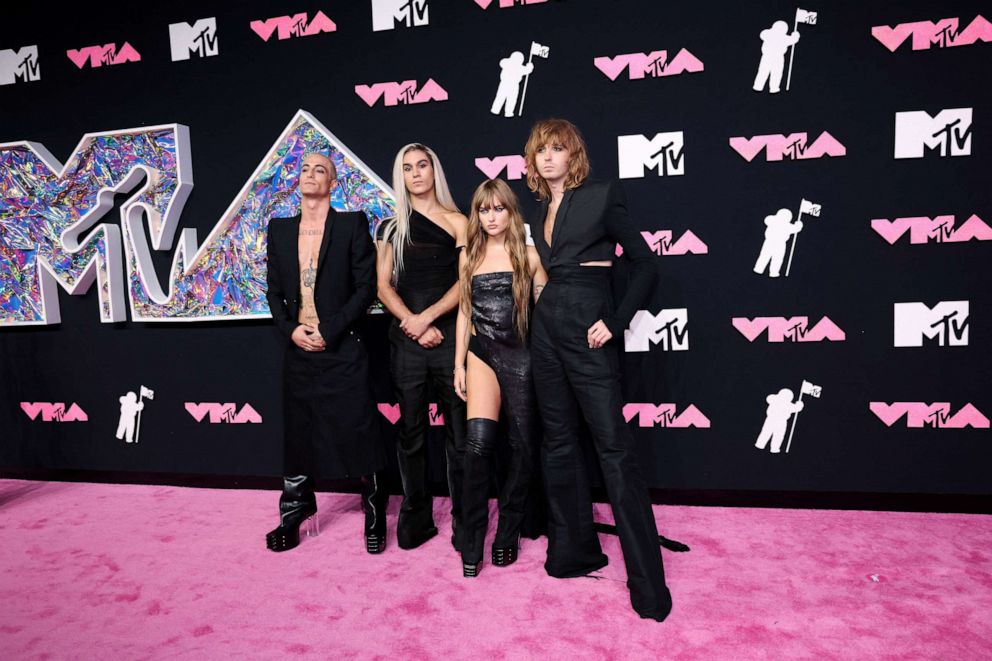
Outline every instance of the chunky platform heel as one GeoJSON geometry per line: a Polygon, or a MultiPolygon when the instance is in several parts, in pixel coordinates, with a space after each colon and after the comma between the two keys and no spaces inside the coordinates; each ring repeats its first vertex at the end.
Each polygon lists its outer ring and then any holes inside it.
{"type": "Polygon", "coordinates": [[[495,566],[503,567],[511,565],[517,560],[518,554],[518,547],[507,547],[499,548],[494,546],[492,549],[492,564],[495,566]]]}

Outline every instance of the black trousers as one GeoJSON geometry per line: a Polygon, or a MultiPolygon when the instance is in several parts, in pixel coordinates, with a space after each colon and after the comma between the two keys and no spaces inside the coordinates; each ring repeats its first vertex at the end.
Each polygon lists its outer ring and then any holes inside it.
{"type": "Polygon", "coordinates": [[[578,421],[581,414],[589,427],[613,511],[626,566],[631,603],[642,617],[665,617],[671,608],[648,490],[639,465],[632,436],[623,417],[618,351],[623,338],[615,338],[600,349],[589,349],[586,330],[597,320],[606,317],[612,309],[609,269],[576,266],[554,268],[533,314],[531,354],[539,407],[545,430],[542,458],[549,511],[547,572],[554,577],[582,576],[607,564],[594,528],[590,487],[583,451],[578,441],[578,421]]]}
{"type": "Polygon", "coordinates": [[[461,501],[463,486],[463,461],[465,446],[466,404],[454,393],[453,381],[455,331],[453,322],[439,327],[445,339],[439,346],[428,350],[406,337],[394,322],[389,333],[391,348],[391,374],[401,412],[397,437],[397,454],[404,495],[398,522],[398,534],[417,536],[434,526],[431,496],[427,488],[427,466],[428,386],[438,398],[445,421],[445,451],[448,483],[452,506],[453,531],[456,535],[462,518],[461,501]]]}

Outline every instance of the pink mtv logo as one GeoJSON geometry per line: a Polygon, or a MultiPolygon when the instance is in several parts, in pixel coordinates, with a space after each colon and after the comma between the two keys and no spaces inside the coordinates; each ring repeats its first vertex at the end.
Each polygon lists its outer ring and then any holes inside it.
{"type": "Polygon", "coordinates": [[[671,403],[663,403],[656,405],[649,403],[628,403],[623,406],[623,414],[626,421],[631,422],[636,416],[639,427],[652,427],[656,426],[672,428],[686,428],[690,427],[703,428],[710,428],[711,424],[709,419],[694,405],[688,405],[681,414],[676,414],[676,405],[671,403]]]}
{"type": "Polygon", "coordinates": [[[616,80],[626,68],[628,74],[628,78],[632,80],[677,75],[688,72],[692,73],[704,71],[704,66],[702,62],[684,48],[669,62],[665,50],[642,53],[623,54],[612,57],[594,57],[594,65],[612,81],[616,80]]]}
{"type": "Polygon", "coordinates": [[[796,160],[807,160],[829,156],[834,157],[846,155],[846,147],[825,130],[812,144],[807,144],[807,133],[803,132],[786,135],[776,134],[755,136],[751,138],[741,137],[733,137],[729,139],[730,146],[747,161],[751,162],[764,149],[767,161],[796,160]]]}
{"type": "MultiPolygon", "coordinates": [[[[663,256],[694,254],[708,254],[708,246],[694,234],[691,230],[687,230],[679,239],[673,242],[673,230],[661,230],[656,232],[641,231],[642,236],[647,244],[655,254],[663,256]]],[[[618,243],[615,252],[617,258],[623,254],[623,247],[618,243]]]]}
{"type": "Polygon", "coordinates": [[[885,25],[872,27],[871,34],[891,52],[895,52],[908,38],[912,36],[912,50],[926,50],[935,45],[939,48],[972,45],[978,41],[987,42],[992,41],[992,24],[979,14],[964,30],[959,30],[960,18],[949,18],[941,19],[936,22],[922,21],[901,24],[891,27],[885,25]]]}
{"type": "Polygon", "coordinates": [[[31,420],[37,420],[40,414],[42,422],[88,422],[88,415],[77,404],[72,403],[67,411],[65,403],[59,402],[55,403],[37,402],[21,402],[20,406],[31,420]]]}
{"type": "Polygon", "coordinates": [[[487,9],[495,3],[500,9],[508,8],[519,5],[528,5],[539,4],[547,2],[549,0],[497,0],[474,0],[477,5],[483,9],[487,9]]]}
{"type": "Polygon", "coordinates": [[[746,317],[732,317],[732,325],[751,343],[767,330],[767,340],[774,343],[787,341],[796,342],[844,341],[847,334],[825,315],[814,327],[809,328],[809,320],[807,316],[787,317],[757,317],[752,320],[746,317]]]}
{"type": "Polygon", "coordinates": [[[125,42],[118,51],[116,44],[112,43],[101,46],[92,46],[79,49],[70,49],[65,52],[68,57],[80,70],[88,63],[93,68],[108,65],[113,65],[141,61],[141,56],[129,43],[125,42]]]}
{"type": "Polygon", "coordinates": [[[235,403],[201,403],[187,402],[184,407],[197,422],[202,422],[206,416],[210,424],[227,423],[235,424],[252,423],[257,424],[263,421],[261,416],[248,402],[238,411],[235,403]]]}
{"type": "Polygon", "coordinates": [[[267,42],[274,32],[280,41],[295,37],[311,36],[323,33],[336,32],[336,24],[321,11],[318,11],[312,20],[308,20],[306,13],[282,16],[261,20],[250,21],[250,28],[262,39],[267,42]]]}
{"type": "Polygon", "coordinates": [[[960,226],[955,227],[955,218],[952,214],[932,218],[926,217],[912,217],[898,218],[892,221],[885,219],[872,219],[871,228],[889,243],[894,244],[908,232],[911,244],[966,242],[972,240],[987,241],[992,240],[992,230],[978,215],[972,215],[960,226]]]}
{"type": "Polygon", "coordinates": [[[963,406],[956,414],[951,415],[951,403],[939,402],[928,404],[921,402],[894,402],[890,404],[883,402],[869,402],[869,408],[880,420],[890,427],[905,415],[907,428],[921,428],[925,427],[942,428],[960,428],[969,427],[987,429],[991,426],[989,419],[970,403],[963,406]]]}
{"type": "MultiPolygon", "coordinates": [[[[378,403],[377,407],[379,411],[390,423],[394,425],[399,421],[401,414],[400,404],[378,403]]],[[[428,418],[430,426],[444,426],[444,418],[437,403],[430,403],[428,413],[428,418]]]]}
{"type": "Polygon", "coordinates": [[[526,176],[526,161],[525,157],[518,155],[508,155],[504,156],[498,156],[491,159],[485,157],[475,158],[475,166],[486,175],[488,179],[495,179],[506,169],[506,180],[519,180],[526,176]]]}
{"type": "Polygon", "coordinates": [[[433,79],[429,79],[418,92],[416,81],[391,82],[377,83],[370,85],[355,85],[355,91],[370,108],[383,97],[385,106],[390,106],[425,103],[432,101],[448,101],[448,93],[437,83],[433,79]]]}

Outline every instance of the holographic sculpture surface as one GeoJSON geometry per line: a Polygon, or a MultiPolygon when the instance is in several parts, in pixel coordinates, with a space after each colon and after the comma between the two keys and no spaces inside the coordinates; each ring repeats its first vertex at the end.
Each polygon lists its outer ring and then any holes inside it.
{"type": "Polygon", "coordinates": [[[268,317],[265,295],[265,234],[270,217],[294,216],[299,210],[297,175],[300,158],[313,150],[330,154],[338,170],[339,182],[330,199],[336,210],[365,210],[372,227],[395,211],[392,190],[309,113],[299,110],[201,246],[192,227],[181,232],[168,279],[168,291],[163,290],[155,273],[150,251],[171,249],[182,209],[193,185],[187,128],[180,124],[85,135],[64,168],[41,146],[25,142],[0,145],[0,325],[54,324],[59,322],[57,283],[72,294],[84,294],[96,279],[103,322],[123,321],[125,290],[134,321],[193,321],[268,317]],[[121,207],[121,226],[98,222],[112,207],[114,193],[133,193],[121,207]]]}

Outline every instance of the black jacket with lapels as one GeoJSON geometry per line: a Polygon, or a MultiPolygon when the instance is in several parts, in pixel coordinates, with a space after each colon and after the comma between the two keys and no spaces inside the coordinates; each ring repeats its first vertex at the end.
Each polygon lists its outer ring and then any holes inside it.
{"type": "Polygon", "coordinates": [[[531,225],[532,237],[544,267],[554,283],[553,269],[557,266],[574,266],[585,262],[606,260],[615,261],[617,242],[622,246],[624,253],[632,262],[631,276],[626,291],[611,317],[603,320],[615,338],[623,338],[623,333],[636,311],[647,302],[655,285],[657,272],[653,254],[632,222],[627,210],[625,193],[619,181],[587,182],[580,186],[566,191],[557,211],[550,246],[544,239],[544,230],[549,200],[543,200],[537,217],[531,225]]]}
{"type": "MultiPolygon", "coordinates": [[[[335,348],[346,333],[353,330],[375,298],[376,292],[375,254],[366,215],[362,212],[338,212],[331,208],[328,214],[318,256],[314,301],[319,320],[319,331],[329,348],[335,348]]],[[[288,338],[298,325],[300,302],[299,231],[301,215],[290,218],[274,218],[270,220],[267,235],[267,298],[271,314],[278,327],[288,338]]]]}

